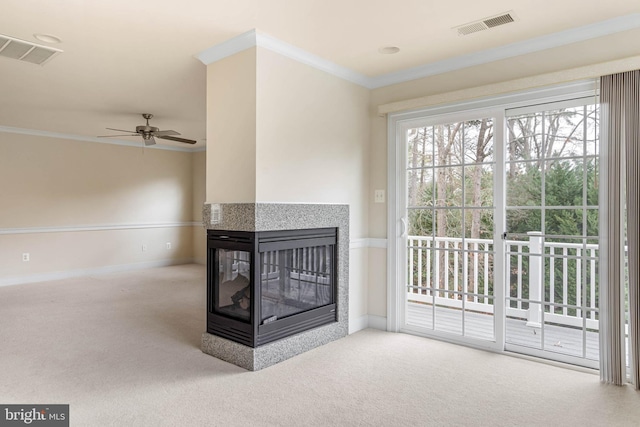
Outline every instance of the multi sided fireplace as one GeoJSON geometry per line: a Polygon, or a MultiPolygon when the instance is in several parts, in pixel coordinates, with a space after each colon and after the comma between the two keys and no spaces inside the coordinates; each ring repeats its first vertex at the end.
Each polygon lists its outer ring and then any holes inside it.
{"type": "Polygon", "coordinates": [[[337,228],[312,229],[255,232],[207,230],[207,332],[250,347],[255,347],[323,325],[336,322],[337,268],[337,228]]]}

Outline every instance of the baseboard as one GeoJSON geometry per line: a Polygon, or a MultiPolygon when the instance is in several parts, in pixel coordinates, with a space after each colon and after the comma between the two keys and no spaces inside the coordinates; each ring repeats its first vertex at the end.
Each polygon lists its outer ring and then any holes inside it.
{"type": "Polygon", "coordinates": [[[377,329],[385,331],[387,330],[387,318],[385,317],[374,315],[368,315],[369,320],[368,325],[369,328],[377,329]]]}
{"type": "Polygon", "coordinates": [[[386,317],[384,317],[373,315],[364,315],[357,318],[350,318],[349,325],[349,334],[351,334],[367,328],[377,329],[386,331],[387,327],[386,322],[386,317]]]}
{"type": "Polygon", "coordinates": [[[349,322],[349,334],[351,334],[359,331],[368,327],[368,315],[362,315],[362,316],[355,318],[351,316],[350,315],[349,322]]]}
{"type": "Polygon", "coordinates": [[[172,259],[137,263],[106,266],[86,269],[82,269],[45,273],[33,275],[4,278],[0,278],[0,286],[6,286],[65,279],[69,278],[94,275],[123,272],[153,268],[184,264],[189,264],[195,262],[191,257],[184,259],[172,259]]]}

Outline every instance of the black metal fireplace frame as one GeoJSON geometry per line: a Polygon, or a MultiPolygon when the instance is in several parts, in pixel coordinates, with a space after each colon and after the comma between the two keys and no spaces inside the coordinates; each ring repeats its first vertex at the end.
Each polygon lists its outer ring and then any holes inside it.
{"type": "Polygon", "coordinates": [[[245,231],[207,230],[207,332],[253,348],[320,326],[337,322],[338,274],[338,228],[316,228],[312,229],[267,231],[253,232],[245,231]],[[332,268],[330,276],[333,302],[326,305],[266,323],[261,324],[260,268],[259,257],[260,252],[318,246],[329,244],[332,248],[332,268]],[[251,303],[249,322],[243,321],[215,311],[215,302],[219,288],[214,285],[219,275],[219,266],[215,255],[218,249],[245,251],[250,253],[250,297],[251,303]]]}

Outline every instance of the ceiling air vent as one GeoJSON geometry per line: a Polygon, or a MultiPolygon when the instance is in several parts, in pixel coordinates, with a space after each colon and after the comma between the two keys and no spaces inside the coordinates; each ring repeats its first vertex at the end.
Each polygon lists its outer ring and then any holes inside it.
{"type": "Polygon", "coordinates": [[[4,35],[0,34],[0,57],[4,57],[14,59],[39,65],[43,65],[57,55],[63,51],[61,50],[52,48],[36,44],[4,35]]]}
{"type": "Polygon", "coordinates": [[[452,28],[457,31],[459,35],[466,35],[477,32],[485,30],[506,24],[513,22],[516,20],[515,16],[512,11],[509,12],[486,18],[456,27],[452,28]]]}

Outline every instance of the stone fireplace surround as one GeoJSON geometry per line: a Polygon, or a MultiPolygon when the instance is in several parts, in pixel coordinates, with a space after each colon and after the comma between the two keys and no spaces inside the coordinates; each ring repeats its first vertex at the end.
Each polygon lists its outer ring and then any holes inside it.
{"type": "Polygon", "coordinates": [[[349,221],[349,206],[340,204],[296,204],[274,203],[230,203],[214,204],[206,203],[203,209],[204,228],[218,230],[255,231],[288,230],[333,227],[338,227],[338,263],[337,322],[323,326],[294,335],[254,348],[250,347],[204,332],[201,341],[201,348],[203,352],[251,371],[256,371],[270,366],[342,337],[348,335],[349,221]]]}

